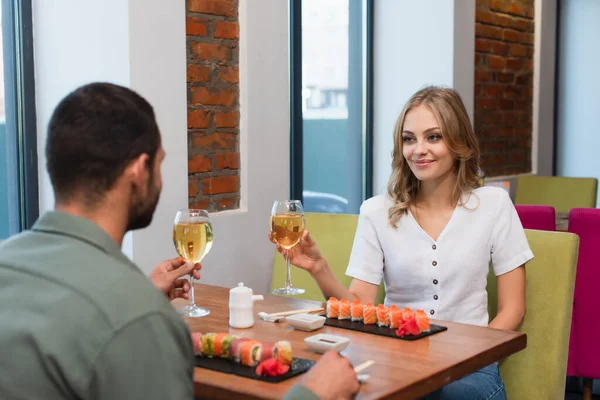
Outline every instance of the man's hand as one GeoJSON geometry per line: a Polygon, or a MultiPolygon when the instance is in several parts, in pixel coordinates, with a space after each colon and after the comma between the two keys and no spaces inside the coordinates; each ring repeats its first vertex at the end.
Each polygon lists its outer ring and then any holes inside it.
{"type": "Polygon", "coordinates": [[[301,384],[310,390],[323,400],[353,399],[360,387],[356,374],[349,360],[335,352],[329,351],[302,377],[301,384]]]}
{"type": "Polygon", "coordinates": [[[171,300],[178,298],[189,299],[188,293],[191,287],[188,279],[179,279],[184,276],[193,274],[195,280],[200,279],[200,274],[201,264],[186,263],[180,256],[179,257],[164,261],[158,264],[156,268],[150,273],[149,277],[155,286],[167,296],[171,300]]]}

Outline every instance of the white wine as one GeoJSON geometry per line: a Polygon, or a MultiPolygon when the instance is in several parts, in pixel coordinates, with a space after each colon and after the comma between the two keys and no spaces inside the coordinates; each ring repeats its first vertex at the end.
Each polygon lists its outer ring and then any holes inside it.
{"type": "Polygon", "coordinates": [[[271,226],[272,236],[275,241],[285,249],[289,249],[296,245],[300,240],[305,228],[305,223],[304,216],[299,214],[278,214],[271,217],[271,226]]]}
{"type": "Polygon", "coordinates": [[[213,242],[213,236],[212,227],[209,222],[192,223],[188,222],[181,222],[174,225],[173,234],[173,238],[174,244],[179,255],[188,262],[199,263],[210,250],[213,242]]]}

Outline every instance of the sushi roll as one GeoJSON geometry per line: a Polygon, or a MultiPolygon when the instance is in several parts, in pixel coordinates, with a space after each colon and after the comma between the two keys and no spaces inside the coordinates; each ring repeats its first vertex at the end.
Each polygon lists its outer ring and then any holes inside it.
{"type": "Polygon", "coordinates": [[[194,354],[197,355],[202,355],[202,333],[198,332],[192,332],[191,334],[191,338],[194,350],[194,354]]]}
{"type": "Polygon", "coordinates": [[[402,308],[402,317],[403,321],[405,319],[413,318],[415,317],[415,313],[412,309],[408,308],[404,308],[403,310],[402,308]]]}
{"type": "Polygon", "coordinates": [[[416,316],[416,321],[419,328],[421,332],[430,332],[430,327],[429,318],[427,314],[422,310],[417,310],[415,314],[416,316]]]}
{"type": "Polygon", "coordinates": [[[268,344],[264,343],[262,346],[261,351],[261,360],[264,361],[270,359],[274,357],[274,345],[272,344],[268,344]]]}
{"type": "Polygon", "coordinates": [[[402,310],[401,310],[394,305],[393,305],[389,307],[390,323],[390,328],[393,329],[398,329],[402,321],[402,310]]]}
{"type": "Polygon", "coordinates": [[[242,342],[240,350],[240,363],[245,366],[253,367],[257,365],[260,361],[262,343],[258,341],[254,340],[250,340],[242,342]]]}
{"type": "Polygon", "coordinates": [[[363,320],[364,324],[368,325],[375,324],[377,321],[376,309],[372,303],[369,303],[363,306],[363,320]]]}
{"type": "Polygon", "coordinates": [[[379,304],[376,309],[377,319],[377,325],[380,326],[390,326],[390,316],[389,309],[382,304],[379,304]]]}
{"type": "Polygon", "coordinates": [[[201,350],[203,355],[209,358],[213,356],[213,346],[214,340],[217,334],[215,333],[208,333],[204,335],[203,334],[201,341],[202,345],[201,346],[201,350]]]}
{"type": "Polygon", "coordinates": [[[213,352],[212,356],[215,357],[220,357],[222,356],[224,351],[223,346],[223,342],[226,338],[230,336],[229,334],[225,333],[219,333],[215,335],[213,342],[213,352]]]}
{"type": "Polygon", "coordinates": [[[229,358],[237,362],[240,362],[240,358],[241,346],[244,342],[251,340],[248,338],[241,338],[237,339],[234,339],[231,343],[229,349],[229,358]]]}
{"type": "Polygon", "coordinates": [[[222,341],[222,347],[221,358],[227,358],[227,359],[231,358],[230,351],[231,345],[234,340],[238,339],[238,337],[233,335],[227,335],[222,341]]]}
{"type": "Polygon", "coordinates": [[[292,349],[291,344],[287,341],[279,341],[274,344],[273,357],[276,358],[277,362],[281,364],[287,365],[291,365],[292,361],[292,349]]]}
{"type": "Polygon", "coordinates": [[[351,309],[350,307],[351,315],[351,320],[354,322],[359,322],[363,321],[363,307],[362,303],[358,300],[355,300],[351,302],[351,309]]]}
{"type": "Polygon", "coordinates": [[[351,305],[350,301],[343,299],[342,298],[339,302],[339,310],[338,319],[340,320],[344,320],[351,319],[351,305]]]}
{"type": "Polygon", "coordinates": [[[328,301],[327,300],[326,310],[326,314],[327,318],[338,318],[339,312],[339,301],[338,299],[334,297],[330,297],[328,301]]]}

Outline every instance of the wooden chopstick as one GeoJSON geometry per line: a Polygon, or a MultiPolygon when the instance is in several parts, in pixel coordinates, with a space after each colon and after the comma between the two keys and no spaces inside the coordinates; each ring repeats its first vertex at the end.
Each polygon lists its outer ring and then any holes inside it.
{"type": "Polygon", "coordinates": [[[295,310],[282,312],[268,314],[272,317],[282,316],[286,316],[298,314],[303,313],[319,312],[324,310],[322,307],[320,308],[311,308],[295,310]]]}
{"type": "Polygon", "coordinates": [[[354,369],[355,373],[359,374],[358,373],[368,368],[376,362],[373,360],[369,360],[362,363],[356,367],[354,369]]]}

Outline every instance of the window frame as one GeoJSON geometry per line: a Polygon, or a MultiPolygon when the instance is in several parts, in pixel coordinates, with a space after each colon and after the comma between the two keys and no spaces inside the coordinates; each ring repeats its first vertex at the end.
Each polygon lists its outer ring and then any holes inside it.
{"type": "MultiPolygon", "coordinates": [[[[302,87],[302,0],[289,0],[289,45],[290,107],[290,198],[303,201],[303,110],[302,87]]],[[[363,75],[361,80],[362,92],[362,125],[361,129],[362,151],[362,174],[361,179],[362,201],[372,197],[373,193],[373,56],[373,0],[349,0],[351,6],[362,6],[362,41],[361,46],[363,75]]]]}
{"type": "Polygon", "coordinates": [[[15,209],[17,213],[16,223],[12,222],[8,233],[13,234],[31,227],[39,215],[39,194],[36,115],[35,102],[35,85],[32,0],[2,0],[2,28],[5,93],[6,127],[8,162],[8,180],[9,202],[9,207],[15,209]]]}

